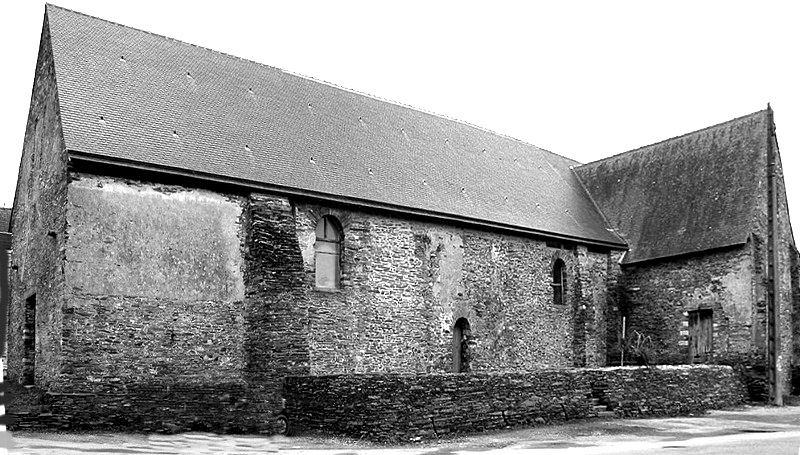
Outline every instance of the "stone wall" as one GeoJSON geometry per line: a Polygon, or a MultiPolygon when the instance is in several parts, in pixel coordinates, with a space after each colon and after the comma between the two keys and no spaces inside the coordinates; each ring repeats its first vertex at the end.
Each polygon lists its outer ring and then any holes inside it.
{"type": "Polygon", "coordinates": [[[757,327],[753,303],[756,291],[753,279],[754,267],[751,252],[753,247],[749,244],[744,247],[669,260],[649,262],[625,267],[620,282],[620,315],[627,318],[627,337],[634,338],[637,332],[650,337],[654,354],[651,362],[662,364],[680,364],[693,362],[689,357],[689,312],[701,309],[711,309],[713,313],[713,354],[701,361],[718,361],[733,357],[756,355],[754,342],[757,327]]]}
{"type": "Polygon", "coordinates": [[[67,158],[62,136],[51,50],[49,46],[48,26],[45,22],[38,59],[16,190],[12,231],[11,286],[11,300],[8,325],[8,382],[30,382],[31,372],[36,383],[46,386],[56,381],[62,356],[61,348],[62,304],[66,292],[63,271],[65,243],[67,176],[67,158]],[[26,300],[32,305],[35,299],[35,314],[29,309],[26,322],[26,300]]]}
{"type": "MultiPolygon", "coordinates": [[[[793,373],[800,364],[800,351],[795,348],[800,345],[800,297],[800,271],[796,268],[798,254],[793,235],[785,187],[784,172],[778,154],[777,176],[777,208],[778,254],[779,266],[777,272],[779,283],[779,289],[778,302],[780,306],[780,351],[778,360],[784,396],[792,393],[792,382],[800,382],[800,378],[792,379],[793,373]]],[[[778,145],[776,140],[774,146],[776,150],[778,145]]]]}
{"type": "Polygon", "coordinates": [[[27,388],[12,384],[7,391],[9,415],[8,427],[12,431],[92,431],[103,430],[141,432],[154,432],[207,431],[219,433],[253,433],[268,430],[268,426],[259,418],[258,405],[249,399],[252,391],[242,381],[211,384],[185,384],[165,380],[161,382],[128,384],[112,383],[99,385],[89,392],[45,392],[37,388],[27,388]]]}
{"type": "Polygon", "coordinates": [[[592,367],[607,365],[608,351],[614,347],[608,343],[608,334],[609,328],[613,328],[615,315],[614,310],[617,306],[617,300],[616,285],[620,271],[618,260],[622,252],[613,252],[609,253],[578,249],[582,273],[578,276],[579,288],[581,295],[578,314],[583,317],[582,325],[578,325],[583,331],[582,342],[573,344],[578,348],[573,352],[580,360],[577,364],[592,367]]]}
{"type": "Polygon", "coordinates": [[[624,347],[622,343],[622,318],[624,309],[621,305],[622,273],[622,269],[619,265],[623,256],[624,252],[612,252],[608,265],[606,285],[606,304],[604,321],[605,321],[606,365],[620,365],[621,352],[624,347]]]}
{"type": "Polygon", "coordinates": [[[287,199],[263,194],[254,194],[249,197],[247,216],[249,227],[247,241],[246,262],[246,294],[245,301],[246,335],[244,347],[247,357],[245,377],[250,387],[250,398],[264,422],[275,422],[274,418],[282,408],[281,385],[285,375],[309,374],[308,319],[307,289],[303,284],[302,261],[294,227],[294,215],[292,206],[287,199]]]}
{"type": "MultiPolygon", "coordinates": [[[[11,233],[0,232],[0,355],[5,356],[6,337],[8,308],[10,304],[10,271],[11,233]]],[[[0,225],[0,230],[4,229],[0,225]]],[[[6,365],[4,361],[4,370],[6,365]]]]}
{"type": "MultiPolygon", "coordinates": [[[[55,237],[63,240],[64,260],[57,270],[68,291],[55,301],[59,323],[47,328],[59,336],[60,358],[44,359],[40,366],[54,370],[49,382],[38,381],[30,396],[50,396],[51,402],[40,412],[55,413],[65,397],[94,396],[100,416],[128,415],[125,406],[161,395],[142,397],[135,395],[144,386],[190,394],[223,383],[240,383],[248,411],[234,418],[238,425],[267,430],[282,407],[281,386],[284,376],[339,372],[448,372],[453,368],[453,326],[458,317],[470,320],[469,371],[527,370],[603,363],[605,331],[609,253],[571,244],[552,244],[543,240],[336,207],[316,205],[267,194],[233,195],[195,188],[95,175],[78,169],[66,176],[65,229],[55,237]],[[315,222],[325,214],[336,216],[344,230],[340,289],[318,289],[315,285],[315,222]],[[552,268],[557,258],[566,262],[566,297],[563,305],[553,305],[552,268]]],[[[23,401],[12,403],[9,413],[25,412],[23,401]]],[[[165,417],[166,421],[186,429],[186,420],[165,417]]],[[[86,420],[70,418],[72,427],[86,420]]]]}
{"type": "Polygon", "coordinates": [[[458,318],[466,318],[470,324],[469,371],[524,370],[581,365],[603,365],[606,357],[605,320],[609,296],[606,289],[610,269],[608,252],[591,250],[581,245],[553,243],[533,238],[503,234],[337,207],[295,202],[296,231],[302,257],[308,312],[308,337],[311,373],[320,374],[362,372],[451,372],[453,361],[453,327],[458,318]],[[336,217],[343,229],[340,290],[315,288],[315,226],[324,215],[336,217]],[[556,258],[565,261],[567,279],[565,305],[553,305],[552,269],[556,258]]]}
{"type": "MultiPolygon", "coordinates": [[[[253,356],[247,351],[252,322],[245,301],[245,252],[247,248],[244,224],[246,198],[190,188],[84,174],[72,173],[66,187],[66,230],[57,236],[66,240],[62,251],[66,259],[56,267],[69,288],[58,303],[60,323],[52,328],[58,335],[61,357],[37,360],[40,365],[55,372],[48,382],[37,380],[33,389],[14,389],[7,411],[21,423],[35,421],[51,422],[55,427],[77,429],[93,427],[171,431],[213,427],[216,431],[260,431],[270,428],[270,414],[263,405],[265,394],[261,383],[250,383],[253,356]]],[[[281,386],[278,378],[271,389],[281,386]]]]}
{"type": "MultiPolygon", "coordinates": [[[[767,268],[768,264],[767,225],[767,189],[753,196],[752,233],[747,243],[743,246],[626,266],[619,282],[619,318],[626,315],[628,324],[627,337],[634,336],[634,330],[652,339],[654,351],[654,362],[670,364],[689,363],[695,361],[741,365],[749,379],[751,399],[766,399],[768,395],[766,382],[767,332],[767,268]],[[689,311],[708,309],[713,310],[713,353],[702,359],[689,359],[689,311]]],[[[778,162],[777,194],[778,266],[776,272],[779,288],[777,299],[780,316],[780,350],[778,360],[784,394],[791,393],[791,369],[800,363],[800,343],[794,335],[800,326],[800,272],[797,267],[797,252],[790,223],[782,168],[778,162]]],[[[615,333],[609,333],[609,343],[617,344],[622,331],[619,327],[615,333]]],[[[766,155],[758,165],[764,169],[762,187],[766,188],[766,155]]],[[[609,361],[614,364],[619,362],[619,355],[612,351],[609,361]]]]}
{"type": "Polygon", "coordinates": [[[245,365],[244,330],[243,236],[241,222],[243,200],[207,191],[74,174],[69,185],[67,215],[68,223],[65,274],[70,293],[63,305],[62,360],[58,383],[50,385],[50,391],[80,392],[93,391],[98,384],[121,382],[126,384],[156,382],[166,378],[188,384],[211,384],[242,379],[245,365]]]}
{"type": "Polygon", "coordinates": [[[284,385],[290,426],[296,432],[319,431],[381,441],[412,441],[487,430],[549,423],[598,416],[598,401],[619,417],[678,415],[741,404],[745,398],[744,386],[730,366],[671,366],[652,369],[637,367],[621,367],[597,369],[545,370],[522,373],[438,374],[415,375],[405,374],[377,374],[288,377],[284,385]]]}

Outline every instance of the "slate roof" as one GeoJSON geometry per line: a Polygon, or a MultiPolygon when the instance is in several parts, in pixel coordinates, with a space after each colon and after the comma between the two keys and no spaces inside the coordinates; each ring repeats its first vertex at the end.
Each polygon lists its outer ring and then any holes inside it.
{"type": "Polygon", "coordinates": [[[764,110],[695,132],[581,166],[575,170],[609,222],[629,244],[631,250],[625,255],[624,263],[633,263],[745,243],[752,230],[758,196],[766,185],[766,152],[769,120],[768,111],[764,110]]]}
{"type": "Polygon", "coordinates": [[[0,208],[0,233],[7,232],[11,232],[10,226],[11,214],[12,208],[0,208]]]}
{"type": "Polygon", "coordinates": [[[612,232],[570,168],[577,162],[533,146],[477,127],[357,93],[257,63],[49,5],[45,17],[49,24],[65,143],[72,156],[100,158],[124,165],[137,165],[262,186],[275,190],[489,225],[624,248],[622,240],[612,232]]]}

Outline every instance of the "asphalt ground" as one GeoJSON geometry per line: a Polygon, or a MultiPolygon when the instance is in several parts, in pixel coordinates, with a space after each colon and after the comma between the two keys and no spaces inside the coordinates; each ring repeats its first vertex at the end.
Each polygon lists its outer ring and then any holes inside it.
{"type": "Polygon", "coordinates": [[[395,445],[387,445],[323,435],[303,435],[288,437],[275,437],[240,435],[219,435],[208,433],[185,433],[176,435],[111,433],[50,433],[10,432],[0,436],[0,446],[7,446],[10,454],[244,454],[285,453],[330,455],[391,453],[402,454],[489,454],[512,453],[557,454],[685,454],[700,455],[723,454],[800,454],[800,406],[773,407],[763,406],[747,406],[740,409],[710,412],[702,415],[676,418],[587,420],[560,425],[550,425],[485,433],[441,440],[395,445]]]}

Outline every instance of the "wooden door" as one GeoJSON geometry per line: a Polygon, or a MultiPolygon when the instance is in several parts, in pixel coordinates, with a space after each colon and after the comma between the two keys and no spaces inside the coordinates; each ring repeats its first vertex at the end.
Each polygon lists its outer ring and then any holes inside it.
{"type": "Polygon", "coordinates": [[[690,362],[704,362],[712,352],[713,345],[712,341],[713,327],[713,311],[708,309],[689,312],[689,346],[690,362]]]}

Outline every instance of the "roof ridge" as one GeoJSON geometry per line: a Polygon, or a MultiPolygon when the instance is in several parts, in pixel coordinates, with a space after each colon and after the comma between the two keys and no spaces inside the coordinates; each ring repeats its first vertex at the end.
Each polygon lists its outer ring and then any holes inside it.
{"type": "Polygon", "coordinates": [[[686,133],[675,136],[636,148],[583,164],[578,167],[583,167],[617,158],[621,156],[631,154],[661,144],[702,132],[706,131],[739,121],[749,117],[753,117],[769,110],[770,107],[754,112],[706,127],[686,133]]]}
{"type": "Polygon", "coordinates": [[[397,106],[458,123],[507,139],[526,145],[534,147],[542,151],[580,165],[579,161],[506,134],[502,133],[462,120],[442,114],[419,108],[400,102],[363,92],[320,79],[298,73],[260,62],[202,46],[178,39],[123,24],[49,3],[46,3],[46,8],[50,7],[69,12],[124,28],[141,32],[156,37],[161,38],[218,54],[227,57],[283,72],[292,76],[327,85],[334,88],[397,106]]]}

